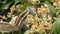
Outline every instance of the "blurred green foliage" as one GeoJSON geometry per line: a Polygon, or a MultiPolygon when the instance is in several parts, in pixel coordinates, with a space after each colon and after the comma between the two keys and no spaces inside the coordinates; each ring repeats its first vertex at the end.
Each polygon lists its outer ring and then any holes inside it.
{"type": "Polygon", "coordinates": [[[57,19],[56,19],[51,28],[51,32],[50,30],[51,34],[60,34],[60,18],[59,18],[57,19]]]}
{"type": "MultiPolygon", "coordinates": [[[[25,10],[27,6],[31,6],[33,4],[30,2],[27,1],[29,0],[0,0],[0,13],[3,9],[4,10],[10,9],[13,5],[17,5],[19,3],[20,7],[20,8],[23,12],[25,10]],[[22,2],[20,3],[18,2],[22,2]]],[[[60,34],[60,18],[54,22],[52,26],[51,33],[52,34],[60,34]]],[[[56,11],[54,6],[50,4],[52,3],[49,3],[52,1],[48,0],[40,0],[41,3],[46,3],[51,11],[51,14],[52,18],[56,16],[56,11]]],[[[21,31],[18,31],[14,32],[14,34],[22,34],[22,32],[21,31]]],[[[5,21],[9,22],[11,19],[9,16],[8,19],[5,21]]],[[[26,34],[30,31],[28,31],[23,34],[26,34]]],[[[21,13],[19,13],[14,14],[17,15],[21,13]]],[[[8,34],[8,33],[7,32],[7,34],[8,34]]]]}

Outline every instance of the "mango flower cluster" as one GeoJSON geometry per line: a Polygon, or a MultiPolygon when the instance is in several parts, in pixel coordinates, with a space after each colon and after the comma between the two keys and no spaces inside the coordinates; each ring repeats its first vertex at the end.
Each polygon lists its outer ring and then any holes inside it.
{"type": "Polygon", "coordinates": [[[59,12],[60,14],[60,0],[51,0],[52,3],[53,1],[53,7],[54,5],[57,13],[56,14],[57,17],[60,17],[59,12]]]}
{"type": "Polygon", "coordinates": [[[41,34],[46,33],[50,34],[51,24],[52,26],[53,21],[52,17],[50,15],[50,10],[47,6],[46,8],[46,4],[43,4],[45,5],[40,7],[42,8],[37,8],[38,10],[37,9],[37,14],[35,15],[28,14],[26,20],[27,24],[26,22],[26,26],[30,29],[28,29],[30,33],[30,34],[34,34],[35,32],[39,32],[41,34]]]}

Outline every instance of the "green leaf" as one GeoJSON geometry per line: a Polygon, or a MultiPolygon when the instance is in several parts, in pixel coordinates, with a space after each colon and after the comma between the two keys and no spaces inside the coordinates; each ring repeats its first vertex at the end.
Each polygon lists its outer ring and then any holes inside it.
{"type": "Polygon", "coordinates": [[[40,0],[41,3],[48,2],[50,2],[50,0],[40,0]]]}
{"type": "Polygon", "coordinates": [[[22,32],[20,31],[15,31],[14,34],[22,34],[22,32]]]}
{"type": "Polygon", "coordinates": [[[24,4],[20,6],[20,8],[23,12],[26,8],[28,6],[25,4],[24,4]]]}
{"type": "Polygon", "coordinates": [[[12,14],[13,15],[17,16],[22,12],[14,12],[16,13],[12,14]]]}
{"type": "Polygon", "coordinates": [[[38,32],[34,32],[34,34],[41,34],[38,32]]]}
{"type": "Polygon", "coordinates": [[[8,22],[10,22],[12,18],[11,17],[7,17],[6,22],[10,23],[8,22]]]}
{"type": "Polygon", "coordinates": [[[23,33],[25,34],[29,34],[29,30],[28,30],[23,33]]]}
{"type": "Polygon", "coordinates": [[[50,0],[45,0],[45,2],[50,2],[50,0]]]}
{"type": "Polygon", "coordinates": [[[27,2],[27,0],[20,0],[22,3],[23,4],[27,2]]]}
{"type": "Polygon", "coordinates": [[[5,3],[8,1],[6,0],[2,0],[0,3],[6,4],[5,3]]]}
{"type": "Polygon", "coordinates": [[[50,3],[46,2],[46,3],[50,9],[52,11],[50,12],[56,13],[56,11],[54,7],[54,5],[53,7],[50,3]]]}
{"type": "MultiPolygon", "coordinates": [[[[16,32],[12,32],[15,34],[22,34],[22,32],[20,31],[14,31],[16,32]]],[[[11,32],[9,33],[3,33],[6,34],[12,34],[11,32]]]]}
{"type": "Polygon", "coordinates": [[[1,6],[3,10],[4,9],[8,9],[10,5],[12,2],[8,2],[10,3],[4,4],[1,6]]]}
{"type": "Polygon", "coordinates": [[[60,18],[56,19],[56,20],[53,24],[51,28],[51,29],[50,33],[53,34],[60,34],[60,18]]]}
{"type": "Polygon", "coordinates": [[[16,3],[21,2],[17,0],[13,0],[15,5],[16,3]]]}
{"type": "Polygon", "coordinates": [[[44,0],[39,1],[42,3],[43,3],[46,1],[44,0]]]}
{"type": "Polygon", "coordinates": [[[49,6],[47,7],[51,10],[51,14],[54,18],[56,14],[56,11],[54,7],[55,6],[53,6],[49,3],[47,2],[45,3],[49,6]]]}

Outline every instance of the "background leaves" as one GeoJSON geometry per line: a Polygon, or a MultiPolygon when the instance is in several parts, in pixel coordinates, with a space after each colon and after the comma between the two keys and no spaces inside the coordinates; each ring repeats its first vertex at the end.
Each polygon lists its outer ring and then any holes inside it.
{"type": "Polygon", "coordinates": [[[59,18],[57,19],[56,20],[53,24],[51,28],[51,32],[50,30],[51,34],[60,34],[60,18],[59,18]]]}
{"type": "MultiPolygon", "coordinates": [[[[0,0],[0,14],[2,11],[3,10],[8,10],[7,12],[11,11],[9,10],[7,9],[9,9],[14,5],[15,5],[19,4],[20,6],[20,8],[23,12],[25,10],[27,6],[31,6],[33,4],[30,2],[27,1],[29,0],[0,0]]],[[[51,30],[51,34],[60,34],[60,18],[59,18],[55,21],[54,22],[52,25],[51,30]]],[[[52,1],[48,0],[40,0],[41,3],[46,4],[47,4],[49,9],[50,9],[52,18],[54,18],[56,15],[56,10],[54,6],[50,4],[52,3],[49,3],[52,1]]],[[[11,19],[9,16],[8,19],[5,21],[9,22],[11,19]]],[[[28,34],[30,32],[28,31],[27,31],[23,34],[28,34]]],[[[20,14],[16,12],[16,14],[14,15],[16,15],[20,14]]],[[[17,34],[21,34],[23,33],[19,33],[17,34]]],[[[19,30],[18,32],[20,32],[19,30]]]]}

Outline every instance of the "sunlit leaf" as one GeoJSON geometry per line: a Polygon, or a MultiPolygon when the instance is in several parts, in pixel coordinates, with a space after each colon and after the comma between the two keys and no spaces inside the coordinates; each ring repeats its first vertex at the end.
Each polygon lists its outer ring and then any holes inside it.
{"type": "Polygon", "coordinates": [[[8,1],[6,0],[2,0],[0,3],[6,4],[5,3],[8,1]]]}
{"type": "Polygon", "coordinates": [[[54,17],[56,13],[56,11],[54,7],[54,5],[53,7],[50,3],[46,2],[46,3],[48,6],[48,7],[51,11],[51,15],[54,17]]]}
{"type": "Polygon", "coordinates": [[[4,9],[8,9],[10,5],[12,2],[8,2],[10,3],[4,4],[1,6],[3,10],[4,9]]]}
{"type": "Polygon", "coordinates": [[[23,33],[25,34],[29,34],[29,30],[28,30],[23,33]]]}
{"type": "Polygon", "coordinates": [[[53,6],[49,3],[47,1],[46,5],[47,4],[51,11],[51,12],[56,13],[56,11],[54,7],[55,6],[53,6]]]}
{"type": "Polygon", "coordinates": [[[23,5],[21,5],[20,8],[23,12],[26,8],[28,6],[25,4],[23,5]]]}
{"type": "Polygon", "coordinates": [[[53,24],[51,28],[51,32],[50,30],[51,34],[60,34],[60,18],[58,18],[53,24]]]}

